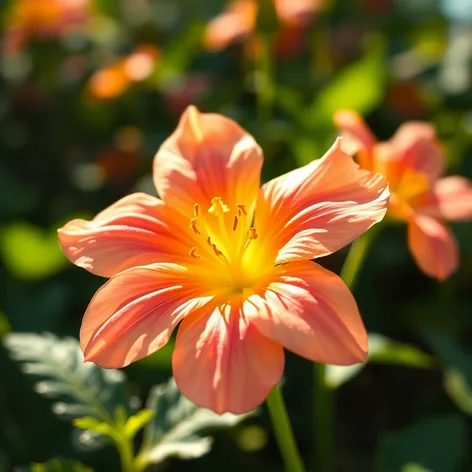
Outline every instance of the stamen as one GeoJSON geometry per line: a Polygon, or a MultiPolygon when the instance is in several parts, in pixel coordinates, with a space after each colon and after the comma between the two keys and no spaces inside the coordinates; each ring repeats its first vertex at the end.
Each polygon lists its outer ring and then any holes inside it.
{"type": "Polygon", "coordinates": [[[247,213],[245,205],[241,204],[239,204],[237,205],[238,211],[238,216],[241,216],[241,212],[242,213],[245,215],[247,215],[247,213]]]}
{"type": "Polygon", "coordinates": [[[258,235],[256,231],[256,228],[252,227],[250,228],[249,229],[249,239],[253,240],[258,238],[258,235]]]}
{"type": "Polygon", "coordinates": [[[212,246],[210,235],[207,240],[208,245],[212,246]]]}
{"type": "Polygon", "coordinates": [[[236,216],[234,216],[234,220],[232,230],[235,231],[238,225],[238,217],[236,216]]]}
{"type": "Polygon", "coordinates": [[[194,205],[194,216],[196,219],[199,215],[199,205],[200,204],[196,203],[194,205]]]}
{"type": "Polygon", "coordinates": [[[224,203],[221,197],[215,197],[211,200],[212,204],[208,212],[212,214],[217,217],[221,216],[225,213],[230,211],[229,207],[225,204],[224,203]]]}
{"type": "Polygon", "coordinates": [[[195,234],[200,235],[202,235],[201,234],[196,225],[197,218],[192,218],[190,223],[189,228],[193,230],[195,234]]]}
{"type": "Polygon", "coordinates": [[[212,244],[212,247],[216,255],[218,256],[222,255],[222,252],[218,250],[215,244],[212,244]]]}
{"type": "Polygon", "coordinates": [[[196,247],[192,247],[189,252],[189,255],[194,258],[199,258],[201,257],[197,254],[196,253],[197,249],[196,247]]]}

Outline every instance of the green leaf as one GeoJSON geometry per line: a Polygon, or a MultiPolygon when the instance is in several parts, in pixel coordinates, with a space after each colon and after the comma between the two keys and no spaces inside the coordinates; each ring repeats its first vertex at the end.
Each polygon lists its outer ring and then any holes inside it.
{"type": "Polygon", "coordinates": [[[68,264],[67,259],[63,254],[58,244],[56,231],[50,232],[46,232],[35,226],[29,223],[23,222],[17,222],[3,228],[0,240],[0,252],[6,267],[11,274],[21,279],[30,280],[42,279],[51,276],[63,269],[68,264]]]}
{"type": "Polygon", "coordinates": [[[428,469],[425,468],[418,464],[414,463],[407,463],[401,470],[401,472],[433,472],[432,470],[428,469]]]}
{"type": "Polygon", "coordinates": [[[134,438],[138,431],[141,429],[153,419],[155,412],[151,410],[144,409],[139,411],[134,415],[129,418],[126,423],[124,429],[125,435],[130,438],[134,438]]]}
{"type": "Polygon", "coordinates": [[[381,438],[377,460],[379,472],[398,472],[407,465],[411,468],[412,463],[435,472],[455,472],[461,470],[460,465],[466,451],[466,425],[463,418],[455,415],[425,419],[404,429],[386,434],[381,438]]]}
{"type": "Polygon", "coordinates": [[[371,45],[371,49],[366,56],[357,62],[350,65],[344,69],[320,91],[309,112],[306,116],[308,120],[314,123],[326,120],[331,121],[334,112],[339,109],[344,108],[352,109],[363,115],[372,111],[380,102],[383,98],[387,83],[387,70],[384,57],[384,47],[382,38],[374,37],[371,45]]]}
{"type": "Polygon", "coordinates": [[[109,436],[111,436],[113,432],[113,429],[111,425],[103,422],[92,417],[84,417],[80,418],[73,419],[73,423],[77,428],[92,432],[93,433],[109,436]]]}
{"type": "Polygon", "coordinates": [[[472,355],[464,351],[462,347],[450,337],[444,334],[434,330],[427,330],[424,335],[426,340],[437,354],[444,366],[443,375],[444,387],[446,392],[453,402],[466,414],[472,415],[472,355]]]}
{"type": "Polygon", "coordinates": [[[327,365],[326,374],[326,382],[329,387],[336,388],[349,380],[359,373],[365,366],[369,362],[398,365],[409,367],[422,368],[432,368],[434,365],[434,359],[419,349],[411,345],[404,343],[400,343],[393,341],[388,338],[372,332],[369,336],[369,351],[367,363],[348,366],[343,366],[327,365]]]}
{"type": "Polygon", "coordinates": [[[145,427],[144,434],[143,446],[138,459],[146,463],[160,463],[170,456],[174,456],[184,459],[198,458],[210,451],[212,443],[212,438],[203,435],[206,430],[217,428],[230,428],[254,413],[242,415],[235,415],[228,413],[219,415],[210,410],[198,407],[180,394],[173,378],[166,384],[154,387],[151,391],[146,404],[146,408],[155,412],[157,416],[145,427]]]}
{"type": "Polygon", "coordinates": [[[79,462],[75,461],[71,461],[66,459],[60,459],[56,458],[52,459],[45,463],[33,463],[28,466],[21,467],[18,472],[93,472],[92,469],[79,462]]]}
{"type": "Polygon", "coordinates": [[[109,369],[105,370],[92,363],[84,363],[78,340],[71,338],[60,339],[50,333],[40,334],[29,334],[11,333],[4,338],[4,345],[9,351],[12,358],[22,363],[22,370],[27,374],[40,377],[35,386],[37,393],[56,400],[52,408],[56,414],[66,419],[87,416],[111,422],[111,413],[115,411],[116,405],[125,403],[124,385],[125,377],[121,371],[109,369]]]}

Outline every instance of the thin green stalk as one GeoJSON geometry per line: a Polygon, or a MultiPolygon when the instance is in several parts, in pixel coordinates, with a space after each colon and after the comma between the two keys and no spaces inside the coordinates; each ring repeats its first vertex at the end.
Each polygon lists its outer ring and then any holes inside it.
{"type": "MultiPolygon", "coordinates": [[[[326,374],[326,366],[323,364],[314,363],[314,396],[315,456],[316,472],[327,472],[331,471],[333,467],[334,449],[333,434],[334,416],[334,404],[332,391],[327,385],[325,380],[326,374]]],[[[353,243],[343,266],[340,276],[352,292],[361,268],[368,252],[379,230],[380,225],[376,225],[353,243]]]]}
{"type": "Polygon", "coordinates": [[[120,435],[120,437],[115,439],[115,444],[119,453],[121,466],[121,472],[139,472],[139,468],[135,466],[133,446],[133,442],[131,438],[127,437],[124,435],[120,435]]]}
{"type": "Polygon", "coordinates": [[[343,280],[350,289],[353,290],[361,267],[370,248],[379,230],[380,225],[376,225],[353,243],[341,271],[340,275],[343,280]]]}
{"type": "Polygon", "coordinates": [[[305,472],[304,466],[299,454],[288,414],[286,409],[284,400],[281,392],[280,385],[276,385],[271,392],[267,399],[267,404],[272,421],[278,445],[284,460],[287,472],[305,472]]]}

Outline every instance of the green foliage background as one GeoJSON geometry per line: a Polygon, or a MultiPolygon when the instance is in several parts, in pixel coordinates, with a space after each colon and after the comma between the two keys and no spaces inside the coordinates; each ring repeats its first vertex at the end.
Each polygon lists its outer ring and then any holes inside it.
{"type": "MultiPolygon", "coordinates": [[[[126,194],[139,189],[153,193],[150,176],[153,155],[164,138],[175,128],[181,110],[188,103],[233,117],[254,135],[265,151],[264,181],[321,156],[337,135],[330,118],[338,107],[352,107],[365,116],[379,139],[387,139],[403,121],[414,119],[432,120],[444,144],[450,173],[460,173],[472,179],[472,48],[472,2],[447,0],[331,0],[326,10],[315,17],[296,50],[275,59],[275,90],[273,115],[263,125],[257,120],[255,63],[238,43],[217,54],[203,50],[201,38],[207,22],[222,10],[224,1],[168,0],[131,1],[96,0],[102,22],[86,35],[32,41],[18,53],[0,56],[0,338],[10,334],[51,332],[58,337],[51,345],[59,346],[65,336],[77,338],[82,315],[91,297],[103,280],[71,265],[61,253],[56,240],[56,228],[75,216],[89,217],[126,194]],[[162,54],[151,77],[110,101],[92,100],[86,89],[91,74],[145,42],[157,45],[162,54]],[[139,137],[131,155],[118,150],[121,136],[139,137]]],[[[472,223],[453,225],[461,250],[461,270],[442,285],[420,274],[406,248],[405,227],[388,227],[375,243],[359,278],[355,294],[375,346],[368,365],[359,372],[329,372],[337,407],[335,427],[337,470],[343,472],[459,472],[472,470],[471,434],[472,392],[472,223]]],[[[0,350],[0,471],[14,470],[88,470],[72,462],[78,460],[98,472],[120,470],[116,450],[85,447],[79,440],[80,431],[50,409],[54,401],[38,394],[37,380],[21,371],[22,362],[7,343],[0,350]],[[45,463],[55,456],[71,461],[61,469],[54,463],[28,468],[28,463],[45,463]]],[[[231,429],[216,433],[212,453],[191,461],[172,459],[166,463],[167,470],[283,470],[265,410],[231,429]]],[[[288,354],[284,391],[300,448],[309,465],[313,451],[311,363],[288,354]]],[[[169,380],[172,349],[171,343],[159,352],[124,369],[128,382],[113,386],[124,402],[144,402],[155,385],[169,380]]],[[[347,249],[323,260],[322,264],[339,273],[347,249]]],[[[39,342],[34,336],[19,351],[33,356],[39,342]]],[[[12,1],[0,3],[4,25],[12,1]]],[[[74,405],[60,400],[66,410],[74,405]]]]}

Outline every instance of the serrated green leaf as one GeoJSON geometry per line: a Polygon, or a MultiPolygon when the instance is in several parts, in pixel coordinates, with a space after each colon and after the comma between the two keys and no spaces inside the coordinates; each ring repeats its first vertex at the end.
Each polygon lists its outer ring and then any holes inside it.
{"type": "Polygon", "coordinates": [[[84,363],[78,340],[71,338],[60,339],[51,334],[11,333],[4,338],[4,344],[10,353],[11,357],[22,364],[22,371],[27,374],[41,377],[35,386],[37,392],[42,395],[51,398],[57,399],[52,408],[55,414],[68,419],[83,416],[87,416],[111,422],[111,416],[117,405],[127,404],[125,400],[124,385],[125,377],[121,371],[109,369],[105,370],[92,363],[84,363]]]}
{"type": "Polygon", "coordinates": [[[379,472],[397,472],[407,465],[412,463],[435,472],[458,472],[466,449],[466,425],[463,418],[455,415],[424,419],[423,420],[404,429],[386,434],[381,438],[377,460],[379,472]]]}
{"type": "Polygon", "coordinates": [[[94,472],[91,468],[81,463],[76,461],[72,461],[65,459],[54,458],[45,463],[33,463],[28,466],[24,466],[19,469],[18,472],[94,472]]]}
{"type": "Polygon", "coordinates": [[[92,417],[83,417],[81,418],[77,418],[73,420],[73,424],[80,429],[86,430],[94,433],[109,436],[113,433],[113,428],[108,424],[96,419],[92,417]]]}
{"type": "Polygon", "coordinates": [[[18,222],[3,228],[0,240],[0,247],[2,258],[8,270],[16,277],[27,280],[36,280],[51,276],[64,268],[67,264],[67,260],[63,254],[57,242],[57,236],[56,231],[48,233],[29,223],[23,222],[18,222]]]}
{"type": "Polygon", "coordinates": [[[128,419],[124,428],[125,435],[130,438],[133,438],[139,430],[143,428],[153,418],[155,413],[151,410],[144,409],[139,411],[128,419]]]}
{"type": "Polygon", "coordinates": [[[207,453],[211,449],[212,439],[203,433],[209,429],[232,427],[252,414],[238,415],[227,413],[219,415],[210,410],[198,407],[180,394],[173,378],[166,384],[154,387],[151,391],[146,404],[146,408],[155,412],[155,418],[148,423],[144,431],[144,437],[142,449],[139,455],[139,460],[148,463],[160,463],[170,456],[174,456],[184,459],[189,459],[199,457],[207,453]]]}
{"type": "Polygon", "coordinates": [[[348,366],[342,366],[328,365],[326,371],[326,382],[329,387],[336,388],[349,380],[359,373],[365,366],[368,362],[399,365],[410,367],[423,368],[432,368],[434,365],[434,359],[416,347],[408,344],[395,342],[388,338],[372,332],[369,336],[369,351],[367,363],[348,366]]]}

